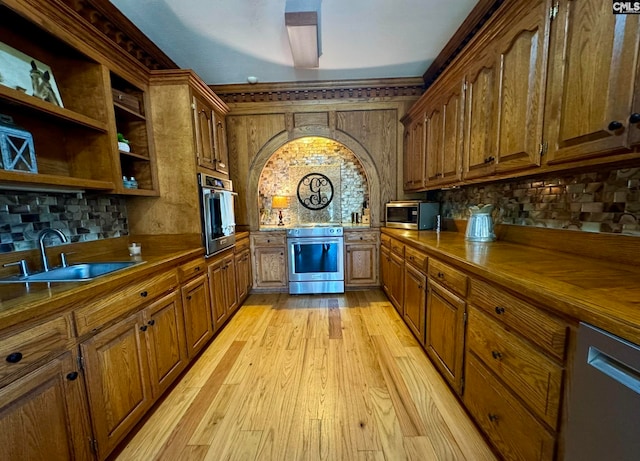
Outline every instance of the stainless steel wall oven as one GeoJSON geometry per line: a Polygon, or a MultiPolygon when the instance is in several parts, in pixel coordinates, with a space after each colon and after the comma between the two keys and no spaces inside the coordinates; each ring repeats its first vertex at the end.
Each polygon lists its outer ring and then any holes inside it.
{"type": "Polygon", "coordinates": [[[287,230],[287,248],[289,275],[289,293],[294,294],[344,293],[344,264],[343,231],[342,227],[329,227],[315,226],[307,228],[296,228],[287,230]]]}
{"type": "Polygon", "coordinates": [[[235,223],[234,198],[235,194],[232,189],[232,182],[230,181],[199,173],[198,178],[200,193],[200,199],[203,235],[203,241],[207,257],[235,244],[235,223]]]}

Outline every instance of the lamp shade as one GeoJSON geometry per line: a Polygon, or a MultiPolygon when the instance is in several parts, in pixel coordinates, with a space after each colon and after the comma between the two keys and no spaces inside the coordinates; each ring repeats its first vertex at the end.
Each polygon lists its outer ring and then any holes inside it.
{"type": "Polygon", "coordinates": [[[272,208],[277,209],[287,208],[289,204],[289,198],[285,196],[273,196],[272,199],[272,208]]]}
{"type": "Polygon", "coordinates": [[[318,26],[318,15],[316,11],[306,11],[304,12],[285,12],[285,22],[287,29],[295,68],[319,68],[318,26]]]}

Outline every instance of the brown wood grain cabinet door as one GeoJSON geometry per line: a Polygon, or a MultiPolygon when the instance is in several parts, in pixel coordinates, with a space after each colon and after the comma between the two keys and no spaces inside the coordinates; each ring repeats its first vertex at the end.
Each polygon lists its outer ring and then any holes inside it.
{"type": "Polygon", "coordinates": [[[273,246],[266,246],[264,247],[255,247],[254,254],[256,271],[255,276],[255,288],[285,288],[287,285],[287,265],[285,255],[285,247],[273,246]]]}
{"type": "Polygon", "coordinates": [[[226,319],[228,314],[226,308],[226,299],[225,292],[227,288],[226,286],[225,271],[225,262],[223,258],[220,258],[209,266],[209,278],[211,301],[211,305],[213,317],[214,332],[219,329],[226,319]]]}
{"type": "Polygon", "coordinates": [[[549,14],[550,0],[538,0],[517,16],[495,39],[492,45],[497,53],[497,86],[495,91],[498,99],[496,124],[497,130],[496,167],[499,172],[509,171],[539,166],[542,140],[545,90],[549,36],[549,14]]]}
{"type": "Polygon", "coordinates": [[[147,349],[145,343],[145,332],[141,329],[144,325],[140,314],[136,314],[102,331],[80,345],[85,365],[85,375],[94,433],[98,446],[98,457],[102,459],[108,454],[146,412],[152,402],[152,392],[149,375],[147,349]]]}
{"type": "Polygon", "coordinates": [[[209,106],[198,98],[193,98],[194,106],[194,113],[196,133],[196,152],[198,165],[204,168],[215,170],[215,164],[213,112],[209,106]]]}
{"type": "Polygon", "coordinates": [[[419,190],[424,186],[425,174],[425,128],[424,115],[420,114],[417,119],[412,121],[405,131],[404,169],[404,176],[405,180],[404,185],[404,190],[419,190]]]}
{"type": "Polygon", "coordinates": [[[187,354],[185,340],[184,319],[182,306],[178,292],[174,292],[155,302],[143,310],[143,321],[146,328],[146,339],[149,355],[150,375],[154,397],[158,397],[177,377],[187,365],[187,354]]]}
{"type": "Polygon", "coordinates": [[[345,246],[345,284],[348,286],[368,286],[377,284],[377,276],[376,269],[378,265],[377,257],[378,253],[376,244],[349,244],[345,246]]]}
{"type": "Polygon", "coordinates": [[[462,381],[464,346],[464,319],[466,304],[464,300],[451,293],[440,285],[429,280],[426,327],[426,346],[427,352],[436,366],[458,394],[462,394],[462,381]]]}
{"type": "Polygon", "coordinates": [[[444,116],[441,105],[433,105],[427,112],[427,117],[425,121],[426,137],[425,164],[427,185],[434,183],[438,183],[441,179],[442,171],[444,135],[444,116]]]}
{"type": "Polygon", "coordinates": [[[381,284],[384,291],[390,297],[390,252],[388,248],[384,246],[381,246],[380,263],[380,270],[381,284]]]}
{"type": "MultiPolygon", "coordinates": [[[[554,21],[553,48],[551,54],[547,117],[548,163],[558,163],[600,155],[612,150],[629,147],[630,117],[632,113],[640,111],[638,107],[632,108],[633,95],[638,83],[638,46],[640,39],[640,22],[637,15],[612,14],[611,3],[594,0],[561,0],[559,4],[558,14],[554,21]]],[[[639,129],[636,123],[631,132],[639,129]]]]}
{"type": "Polygon", "coordinates": [[[83,460],[94,459],[90,446],[91,432],[86,405],[84,383],[72,352],[67,352],[0,390],[0,448],[3,460],[22,461],[40,460],[65,461],[72,459],[83,460]]]}
{"type": "Polygon", "coordinates": [[[498,99],[496,95],[497,63],[495,54],[492,50],[485,50],[471,51],[479,58],[471,66],[467,73],[466,103],[464,157],[464,177],[469,179],[478,177],[487,176],[495,172],[495,160],[497,156],[495,119],[498,99]]]}
{"type": "Polygon", "coordinates": [[[186,344],[189,358],[193,358],[208,341],[213,335],[213,325],[211,303],[208,279],[206,273],[183,285],[181,292],[183,304],[186,344]]]}
{"type": "Polygon", "coordinates": [[[235,256],[235,263],[237,278],[237,282],[238,304],[242,303],[248,295],[251,288],[251,282],[252,278],[250,258],[250,252],[248,249],[243,251],[235,256]]]}
{"type": "Polygon", "coordinates": [[[443,105],[443,137],[442,168],[439,182],[444,183],[449,183],[458,181],[461,177],[463,134],[464,108],[465,101],[464,78],[458,78],[453,81],[446,100],[443,105]]]}
{"type": "Polygon", "coordinates": [[[404,259],[392,252],[390,255],[388,276],[389,274],[389,295],[392,302],[402,317],[404,313],[403,307],[404,303],[404,259]]]}
{"type": "Polygon", "coordinates": [[[425,329],[426,307],[427,277],[426,275],[409,264],[405,263],[404,284],[404,318],[406,323],[417,338],[421,344],[425,345],[425,329]]]}
{"type": "Polygon", "coordinates": [[[237,284],[236,275],[236,269],[234,255],[232,254],[224,258],[224,275],[225,297],[225,309],[228,316],[236,310],[238,306],[237,284]]]}
{"type": "Polygon", "coordinates": [[[229,172],[228,151],[225,116],[215,111],[214,110],[212,124],[213,122],[214,148],[214,168],[217,172],[228,176],[229,172]]]}

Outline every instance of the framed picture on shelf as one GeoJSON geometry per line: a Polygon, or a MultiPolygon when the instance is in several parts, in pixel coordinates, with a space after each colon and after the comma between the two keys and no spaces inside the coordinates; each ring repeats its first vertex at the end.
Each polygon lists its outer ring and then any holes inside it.
{"type": "Polygon", "coordinates": [[[1,42],[0,43],[0,84],[46,101],[58,106],[63,107],[62,100],[51,69],[49,66],[1,42]]]}

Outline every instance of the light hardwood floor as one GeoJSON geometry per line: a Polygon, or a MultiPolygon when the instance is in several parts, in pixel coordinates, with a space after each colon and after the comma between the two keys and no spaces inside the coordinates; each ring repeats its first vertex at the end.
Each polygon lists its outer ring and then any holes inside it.
{"type": "Polygon", "coordinates": [[[117,460],[343,460],[492,460],[496,459],[464,411],[380,289],[335,295],[291,296],[284,294],[253,294],[118,455],[117,460]]]}

